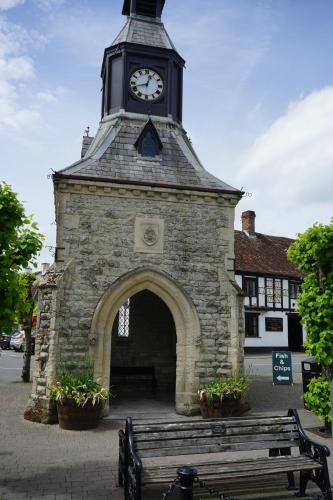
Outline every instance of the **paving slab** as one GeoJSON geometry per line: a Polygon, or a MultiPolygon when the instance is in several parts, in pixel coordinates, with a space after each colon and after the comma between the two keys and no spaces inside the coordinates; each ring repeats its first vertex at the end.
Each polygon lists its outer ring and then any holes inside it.
{"type": "MultiPolygon", "coordinates": [[[[125,402],[117,401],[109,418],[103,419],[97,429],[88,431],[63,431],[56,425],[50,426],[24,421],[23,414],[31,389],[31,384],[13,383],[2,382],[0,386],[0,408],[1,414],[0,437],[0,500],[41,499],[98,499],[123,500],[123,491],[117,487],[118,441],[118,431],[123,425],[123,417],[131,415],[141,420],[162,420],[166,418],[178,418],[170,404],[166,400],[158,402],[148,398],[139,404],[135,399],[125,402]]],[[[290,407],[299,408],[302,421],[307,429],[318,426],[318,422],[308,411],[304,410],[301,397],[302,389],[300,383],[290,387],[273,387],[270,380],[263,377],[254,380],[250,392],[251,414],[269,414],[284,413],[290,407]]],[[[252,484],[247,481],[245,486],[238,483],[222,485],[227,493],[242,500],[269,499],[285,500],[294,497],[293,492],[284,491],[285,476],[261,481],[252,484]],[[282,489],[283,493],[276,493],[282,489]]],[[[158,500],[161,496],[161,487],[144,489],[143,500],[158,500]]],[[[332,440],[313,436],[318,441],[328,445],[333,449],[332,440]]],[[[201,491],[197,490],[195,498],[213,498],[201,491]]],[[[333,478],[333,464],[330,458],[329,463],[333,478]]],[[[184,466],[190,459],[184,456],[184,466]]],[[[309,492],[318,491],[312,488],[309,492]]]]}

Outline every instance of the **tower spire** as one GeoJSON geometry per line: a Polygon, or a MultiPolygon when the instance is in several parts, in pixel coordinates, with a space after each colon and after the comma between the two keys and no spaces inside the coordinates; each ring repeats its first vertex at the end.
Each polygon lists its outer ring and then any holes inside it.
{"type": "Polygon", "coordinates": [[[158,19],[160,19],[165,4],[165,0],[124,0],[122,15],[133,16],[138,15],[158,19]]]}

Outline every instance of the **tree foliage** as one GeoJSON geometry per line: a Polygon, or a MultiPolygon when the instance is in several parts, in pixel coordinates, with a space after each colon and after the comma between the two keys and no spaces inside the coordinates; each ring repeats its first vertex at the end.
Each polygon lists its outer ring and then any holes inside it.
{"type": "Polygon", "coordinates": [[[306,351],[313,356],[323,365],[329,367],[333,367],[333,218],[329,225],[315,224],[304,233],[298,235],[296,242],[288,249],[288,257],[305,275],[303,280],[301,293],[297,300],[297,310],[306,326],[307,332],[306,351]]]}
{"type": "Polygon", "coordinates": [[[17,319],[21,326],[25,330],[31,328],[31,322],[35,306],[36,301],[34,293],[34,285],[36,278],[33,273],[19,273],[17,282],[18,286],[18,301],[15,310],[17,319]]]}
{"type": "Polygon", "coordinates": [[[23,204],[18,200],[17,195],[8,184],[2,182],[0,185],[0,293],[0,331],[10,331],[18,309],[26,307],[22,302],[22,281],[20,287],[20,271],[32,264],[34,265],[34,259],[42,247],[43,237],[39,231],[37,224],[34,222],[32,216],[26,216],[23,204]]]}
{"type": "Polygon", "coordinates": [[[322,376],[311,379],[308,388],[308,392],[304,394],[304,400],[307,408],[310,410],[322,420],[324,421],[326,425],[332,421],[332,417],[330,409],[330,382],[325,376],[321,375],[322,376]]]}
{"type": "Polygon", "coordinates": [[[33,273],[20,273],[18,276],[18,301],[15,310],[17,319],[25,333],[25,341],[23,363],[21,377],[24,382],[30,382],[30,370],[32,349],[31,338],[31,334],[33,314],[35,308],[36,296],[34,292],[34,285],[36,278],[33,273]]]}
{"type": "Polygon", "coordinates": [[[333,218],[330,224],[326,225],[316,224],[310,228],[303,234],[299,234],[297,240],[288,250],[288,257],[304,275],[301,292],[297,299],[297,309],[307,330],[307,340],[305,344],[306,352],[314,357],[322,365],[323,375],[316,379],[312,379],[309,385],[308,393],[304,395],[304,399],[309,408],[318,416],[324,420],[326,425],[332,421],[331,414],[333,407],[333,218]]]}

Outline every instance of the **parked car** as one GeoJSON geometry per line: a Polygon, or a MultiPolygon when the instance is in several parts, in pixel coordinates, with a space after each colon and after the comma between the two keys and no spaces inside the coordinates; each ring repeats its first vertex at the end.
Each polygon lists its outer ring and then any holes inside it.
{"type": "Polygon", "coordinates": [[[5,333],[2,333],[0,337],[0,346],[3,350],[8,349],[10,349],[10,343],[12,335],[16,332],[13,332],[9,334],[5,333]]]}
{"type": "Polygon", "coordinates": [[[23,331],[17,331],[12,334],[10,342],[10,348],[16,351],[20,351],[19,352],[23,351],[24,345],[25,336],[25,332],[23,331]]]}
{"type": "MultiPolygon", "coordinates": [[[[25,348],[25,331],[16,331],[12,336],[10,342],[10,348],[18,352],[23,352],[25,348]]],[[[35,331],[31,331],[31,352],[34,356],[35,350],[35,341],[36,333],[35,331]]]]}

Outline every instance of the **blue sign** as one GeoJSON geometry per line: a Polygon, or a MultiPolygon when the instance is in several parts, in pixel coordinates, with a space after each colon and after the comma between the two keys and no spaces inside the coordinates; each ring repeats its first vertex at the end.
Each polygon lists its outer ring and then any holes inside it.
{"type": "Polygon", "coordinates": [[[292,367],[292,357],[290,351],[273,351],[272,354],[273,381],[273,384],[280,385],[289,385],[293,384],[292,367]]]}

